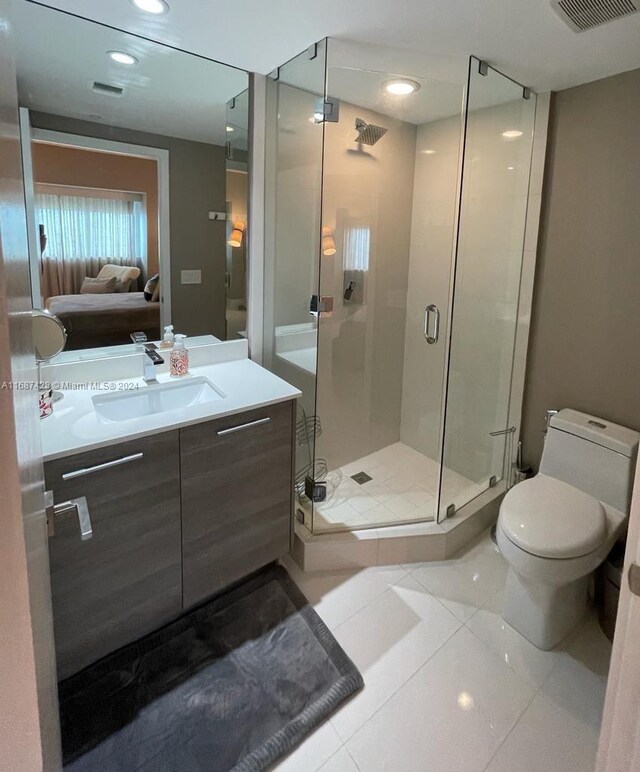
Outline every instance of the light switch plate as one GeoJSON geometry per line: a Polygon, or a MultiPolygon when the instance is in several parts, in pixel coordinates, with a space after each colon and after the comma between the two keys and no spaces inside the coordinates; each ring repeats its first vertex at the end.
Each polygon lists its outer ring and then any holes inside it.
{"type": "Polygon", "coordinates": [[[227,212],[222,212],[210,211],[208,215],[209,219],[215,221],[226,221],[227,217],[227,212]]]}
{"type": "Polygon", "coordinates": [[[201,284],[201,270],[181,270],[181,284],[201,284]]]}

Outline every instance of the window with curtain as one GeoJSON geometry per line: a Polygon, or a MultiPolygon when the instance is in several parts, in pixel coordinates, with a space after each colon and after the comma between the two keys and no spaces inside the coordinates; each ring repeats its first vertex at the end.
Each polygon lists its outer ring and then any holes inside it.
{"type": "Polygon", "coordinates": [[[345,228],[344,237],[344,271],[360,271],[365,272],[369,270],[370,247],[370,228],[365,225],[360,224],[356,225],[349,225],[345,228]]]}
{"type": "Polygon", "coordinates": [[[40,185],[36,189],[36,218],[46,237],[46,245],[42,254],[43,296],[78,293],[85,276],[95,277],[104,265],[109,264],[138,267],[145,276],[147,241],[146,207],[144,195],[114,191],[96,191],[40,185]]]}

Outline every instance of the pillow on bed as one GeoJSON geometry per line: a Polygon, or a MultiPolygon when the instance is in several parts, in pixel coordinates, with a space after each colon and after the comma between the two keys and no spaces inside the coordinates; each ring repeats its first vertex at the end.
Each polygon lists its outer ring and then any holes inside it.
{"type": "Polygon", "coordinates": [[[131,287],[132,279],[123,280],[116,278],[116,283],[115,287],[114,292],[119,293],[126,293],[130,292],[131,287]]]}
{"type": "Polygon", "coordinates": [[[116,283],[115,292],[130,292],[132,282],[136,281],[140,275],[140,269],[132,266],[120,266],[112,264],[105,264],[96,277],[100,279],[105,279],[116,278],[116,283]]]}
{"type": "Polygon", "coordinates": [[[80,289],[80,294],[104,294],[116,292],[117,278],[113,277],[109,279],[102,279],[86,277],[85,278],[80,289]]]}
{"type": "Polygon", "coordinates": [[[143,293],[146,301],[153,302],[157,302],[159,295],[159,273],[149,279],[145,285],[143,293]]]}

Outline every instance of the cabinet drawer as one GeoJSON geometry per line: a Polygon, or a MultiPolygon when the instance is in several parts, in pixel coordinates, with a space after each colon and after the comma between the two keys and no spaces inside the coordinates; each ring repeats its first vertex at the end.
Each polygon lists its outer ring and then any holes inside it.
{"type": "Polygon", "coordinates": [[[46,487],[53,491],[56,503],[83,496],[87,499],[93,530],[92,538],[81,541],[76,511],[56,517],[54,534],[49,541],[54,623],[59,678],[64,678],[112,651],[148,633],[179,615],[181,608],[181,549],[179,459],[179,433],[173,431],[49,462],[45,466],[46,487]]]}
{"type": "Polygon", "coordinates": [[[284,554],[289,548],[292,508],[292,461],[293,403],[288,402],[182,429],[180,439],[182,487],[183,550],[183,601],[186,608],[206,599],[226,586],[284,554]]]}

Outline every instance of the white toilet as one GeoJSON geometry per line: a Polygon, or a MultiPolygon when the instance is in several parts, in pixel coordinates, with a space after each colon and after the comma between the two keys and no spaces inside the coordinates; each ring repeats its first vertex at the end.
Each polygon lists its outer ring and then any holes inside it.
{"type": "Polygon", "coordinates": [[[500,508],[497,530],[498,545],[509,564],[502,615],[504,619],[537,647],[547,650],[559,643],[581,619],[586,610],[590,575],[604,560],[617,539],[626,529],[640,434],[621,426],[569,409],[563,409],[551,419],[544,447],[539,474],[517,485],[507,493],[500,508]]]}

